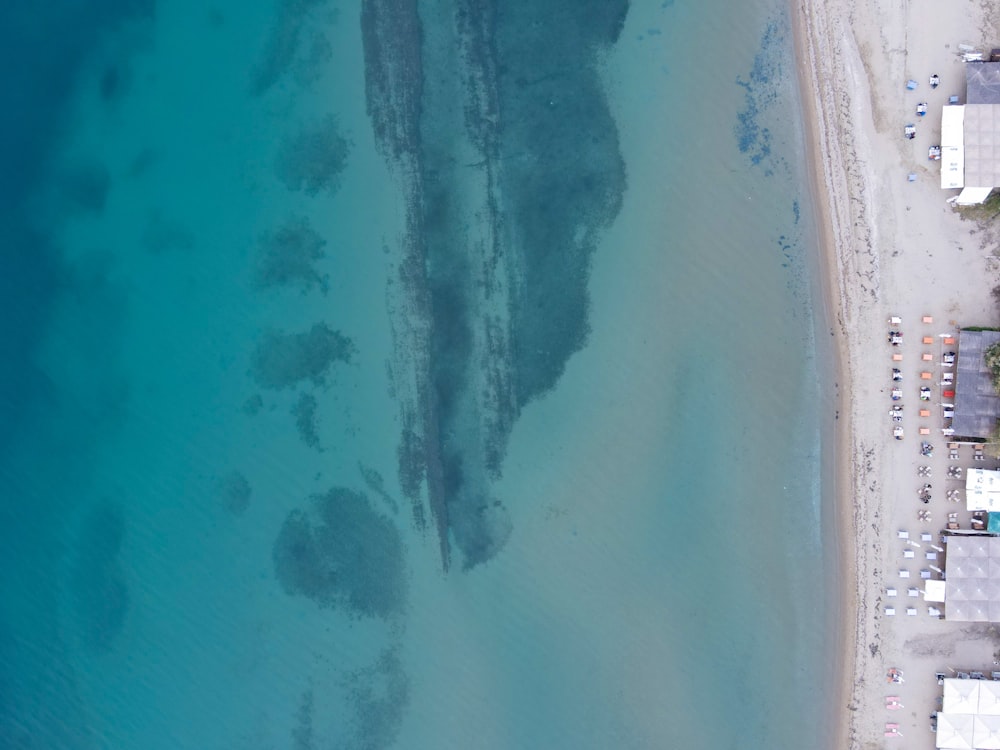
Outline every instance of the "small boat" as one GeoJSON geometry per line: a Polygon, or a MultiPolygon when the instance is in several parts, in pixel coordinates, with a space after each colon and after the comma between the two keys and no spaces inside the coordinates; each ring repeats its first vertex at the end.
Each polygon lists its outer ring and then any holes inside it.
{"type": "Polygon", "coordinates": [[[916,134],[916,130],[915,125],[911,124],[907,124],[904,129],[904,136],[908,139],[914,139],[916,134]]]}
{"type": "Polygon", "coordinates": [[[924,101],[916,105],[916,114],[921,117],[925,116],[927,112],[927,105],[924,101]]]}
{"type": "Polygon", "coordinates": [[[941,147],[938,145],[934,145],[928,148],[928,156],[929,160],[936,161],[941,159],[941,147]]]}

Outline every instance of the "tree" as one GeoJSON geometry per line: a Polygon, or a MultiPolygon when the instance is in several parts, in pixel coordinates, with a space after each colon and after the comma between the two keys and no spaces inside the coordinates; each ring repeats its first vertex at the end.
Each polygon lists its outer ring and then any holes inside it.
{"type": "Polygon", "coordinates": [[[985,350],[983,355],[985,363],[990,370],[993,385],[998,394],[1000,394],[1000,342],[992,345],[985,350]]]}

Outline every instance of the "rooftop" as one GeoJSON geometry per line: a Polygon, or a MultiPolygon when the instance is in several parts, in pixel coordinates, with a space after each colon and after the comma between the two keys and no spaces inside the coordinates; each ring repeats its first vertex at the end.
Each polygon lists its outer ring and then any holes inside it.
{"type": "Polygon", "coordinates": [[[961,330],[959,334],[953,427],[955,436],[974,438],[988,438],[993,432],[1000,417],[1000,398],[994,389],[991,374],[984,361],[983,352],[994,343],[1000,343],[1000,331],[973,331],[961,330]]]}
{"type": "Polygon", "coordinates": [[[967,91],[966,100],[968,104],[1000,104],[1000,63],[986,62],[971,62],[966,64],[966,71],[967,91]]]}
{"type": "Polygon", "coordinates": [[[1000,103],[984,104],[965,106],[964,119],[964,185],[974,187],[987,187],[1000,185],[1000,103]]]}

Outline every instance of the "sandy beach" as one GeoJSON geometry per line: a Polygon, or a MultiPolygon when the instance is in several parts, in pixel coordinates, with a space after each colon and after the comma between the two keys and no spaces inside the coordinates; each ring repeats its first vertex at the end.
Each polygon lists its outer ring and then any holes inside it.
{"type": "Polygon", "coordinates": [[[844,592],[842,611],[844,656],[841,735],[830,742],[832,747],[868,748],[899,745],[900,738],[885,736],[885,723],[896,722],[908,748],[934,748],[929,718],[941,693],[934,672],[993,669],[1000,640],[994,626],[949,622],[929,616],[923,597],[909,598],[908,588],[923,588],[917,570],[928,568],[927,553],[937,546],[949,512],[959,511],[962,528],[969,528],[969,512],[944,498],[947,466],[996,468],[995,459],[973,464],[973,448],[962,445],[957,460],[950,460],[937,398],[932,400],[929,417],[917,419],[919,373],[930,368],[936,392],[941,373],[942,336],[965,326],[996,326],[998,314],[991,290],[997,283],[998,230],[959,216],[945,201],[956,192],[939,189],[939,162],[928,161],[927,148],[940,140],[941,108],[951,95],[965,96],[965,74],[959,44],[987,53],[1000,45],[999,9],[971,2],[849,0],[795,1],[794,6],[801,81],[806,105],[813,173],[827,272],[828,300],[840,357],[838,489],[844,592]],[[889,411],[892,366],[902,369],[906,434],[902,441],[893,440],[889,411]],[[935,491],[929,504],[921,505],[915,493],[922,483],[916,467],[931,467],[935,491]],[[887,345],[887,319],[899,315],[905,344],[897,349],[887,345]],[[918,427],[930,427],[934,458],[921,457],[918,427]],[[904,684],[887,684],[886,671],[893,667],[904,670],[904,684]],[[917,124],[917,138],[906,141],[902,131],[907,123],[917,124]],[[901,709],[887,710],[886,697],[898,695],[901,709]],[[917,103],[927,102],[927,116],[916,117],[917,103]],[[917,520],[920,508],[931,512],[930,522],[917,520]],[[942,80],[937,90],[928,85],[934,73],[942,80]],[[892,363],[892,352],[903,354],[902,362],[892,363]],[[906,568],[913,574],[909,581],[899,575],[906,568]],[[907,530],[913,546],[900,537],[907,530]]]}

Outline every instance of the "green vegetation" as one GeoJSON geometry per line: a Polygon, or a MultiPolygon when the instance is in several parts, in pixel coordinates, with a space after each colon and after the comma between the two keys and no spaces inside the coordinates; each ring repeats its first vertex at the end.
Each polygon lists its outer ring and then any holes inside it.
{"type": "Polygon", "coordinates": [[[990,370],[994,388],[1000,395],[1000,342],[987,348],[983,353],[984,361],[987,366],[990,370]]]}
{"type": "Polygon", "coordinates": [[[985,450],[992,458],[1000,458],[1000,422],[997,424],[986,440],[985,450]]]}
{"type": "Polygon", "coordinates": [[[1000,192],[994,192],[982,204],[969,206],[956,206],[956,209],[960,216],[964,219],[976,222],[986,222],[991,221],[1000,215],[1000,192]]]}

